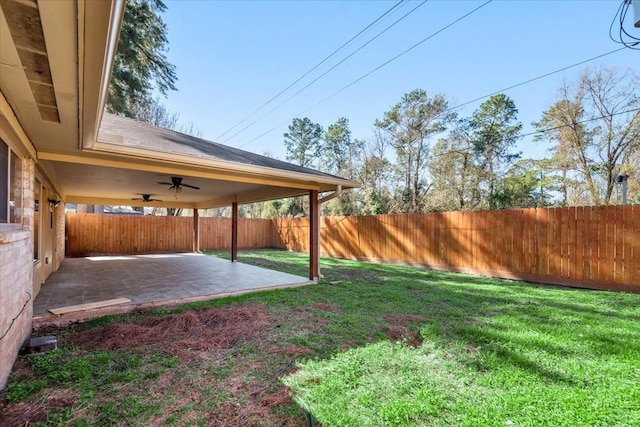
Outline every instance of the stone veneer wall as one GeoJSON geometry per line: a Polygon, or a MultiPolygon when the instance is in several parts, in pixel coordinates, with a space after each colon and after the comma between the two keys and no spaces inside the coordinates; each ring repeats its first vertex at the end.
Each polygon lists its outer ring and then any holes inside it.
{"type": "Polygon", "coordinates": [[[22,229],[6,231],[0,231],[0,389],[4,389],[9,373],[21,347],[31,333],[33,312],[33,264],[33,228],[34,214],[33,209],[34,161],[29,159],[22,159],[21,176],[16,177],[21,188],[21,200],[17,199],[18,214],[22,216],[22,229]]]}

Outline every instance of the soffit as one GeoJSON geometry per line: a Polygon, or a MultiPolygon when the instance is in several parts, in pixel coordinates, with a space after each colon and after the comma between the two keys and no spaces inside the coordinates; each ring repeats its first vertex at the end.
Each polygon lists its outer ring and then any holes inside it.
{"type": "Polygon", "coordinates": [[[36,2],[29,0],[0,0],[0,88],[20,124],[36,149],[69,148],[77,147],[78,138],[77,17],[75,1],[66,0],[45,2],[36,2]]]}
{"type": "Polygon", "coordinates": [[[274,186],[257,183],[251,183],[181,175],[183,183],[198,187],[198,190],[184,186],[179,193],[169,190],[170,186],[159,182],[171,182],[172,173],[167,173],[111,167],[62,162],[48,161],[54,171],[57,180],[64,189],[64,199],[70,202],[83,203],[142,206],[193,207],[205,208],[227,206],[233,202],[245,203],[282,197],[308,194],[308,190],[274,186]],[[130,199],[139,198],[141,194],[151,194],[152,198],[161,200],[161,202],[147,204],[130,199]]]}

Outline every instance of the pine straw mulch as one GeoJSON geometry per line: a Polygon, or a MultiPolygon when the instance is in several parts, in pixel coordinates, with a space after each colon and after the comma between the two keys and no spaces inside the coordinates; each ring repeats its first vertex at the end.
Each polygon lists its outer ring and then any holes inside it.
{"type": "Polygon", "coordinates": [[[233,347],[242,340],[247,340],[263,342],[267,334],[265,327],[270,323],[266,307],[237,305],[228,307],[191,310],[181,313],[157,317],[150,317],[137,322],[113,324],[99,329],[93,329],[71,334],[66,339],[77,346],[89,350],[117,350],[127,348],[145,348],[176,355],[185,361],[215,357],[217,352],[233,347]]]}
{"type": "MultiPolygon", "coordinates": [[[[179,414],[178,426],[206,419],[206,426],[305,426],[305,414],[298,409],[299,416],[291,417],[292,410],[282,409],[291,404],[288,388],[280,383],[279,378],[294,371],[296,358],[312,353],[310,349],[299,346],[279,347],[275,338],[278,323],[271,321],[267,309],[261,305],[237,305],[220,308],[194,309],[170,315],[148,317],[138,321],[87,328],[79,324],[75,332],[51,327],[41,329],[39,333],[60,334],[59,347],[71,344],[81,352],[94,350],[111,351],[129,349],[137,353],[150,355],[161,353],[178,356],[180,364],[152,380],[121,384],[118,396],[101,396],[99,391],[94,398],[93,407],[110,400],[122,401],[129,396],[141,396],[153,403],[162,405],[161,414],[144,420],[143,425],[156,426],[164,425],[171,414],[179,414]],[[237,350],[244,345],[255,347],[256,351],[248,355],[237,350]],[[223,375],[216,377],[217,369],[231,369],[223,375]]],[[[47,388],[25,400],[17,403],[10,403],[0,397],[0,426],[22,426],[46,420],[47,416],[78,404],[78,397],[74,390],[47,388]]],[[[300,323],[309,322],[313,316],[306,309],[300,312],[293,310],[292,317],[300,323]]],[[[34,376],[27,361],[23,358],[15,365],[22,371],[18,377],[34,376]]],[[[311,328],[321,326],[323,322],[312,322],[311,328]]],[[[97,416],[86,411],[80,417],[97,416]]],[[[320,309],[334,309],[323,305],[320,309]]]]}
{"type": "MultiPolygon", "coordinates": [[[[293,409],[288,389],[280,383],[279,378],[295,371],[296,360],[314,352],[303,346],[279,346],[277,337],[281,327],[287,324],[289,333],[313,333],[324,328],[328,320],[322,313],[341,311],[334,305],[318,302],[305,306],[300,306],[271,318],[265,306],[239,304],[218,308],[191,309],[181,313],[159,316],[148,316],[141,320],[87,328],[82,324],[72,329],[51,327],[40,329],[39,333],[60,335],[59,346],[71,344],[81,352],[94,350],[113,351],[129,349],[139,354],[150,355],[162,353],[179,357],[178,366],[167,370],[154,380],[120,384],[117,396],[96,394],[92,409],[83,408],[74,418],[87,417],[98,422],[96,408],[110,400],[122,401],[130,396],[144,396],[145,400],[161,406],[161,411],[144,420],[143,425],[156,426],[165,425],[169,416],[178,415],[177,425],[202,422],[204,416],[207,426],[282,426],[293,427],[306,425],[305,413],[298,409],[293,409]],[[242,346],[249,346],[255,350],[250,354],[241,351],[242,346]]],[[[46,420],[49,415],[78,405],[79,397],[77,391],[61,386],[57,388],[49,387],[21,402],[10,403],[0,398],[0,426],[23,426],[46,420]]],[[[423,317],[390,315],[382,315],[389,324],[382,330],[392,341],[403,340],[410,345],[419,346],[420,338],[406,325],[423,321],[423,317]]],[[[19,359],[14,368],[14,378],[19,379],[34,375],[27,359],[19,359]]]]}

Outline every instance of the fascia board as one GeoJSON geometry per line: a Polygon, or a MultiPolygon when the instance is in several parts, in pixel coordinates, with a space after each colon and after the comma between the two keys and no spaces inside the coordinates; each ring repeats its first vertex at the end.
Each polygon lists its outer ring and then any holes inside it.
{"type": "Polygon", "coordinates": [[[106,159],[88,156],[72,155],[44,152],[38,152],[38,159],[68,163],[81,164],[89,166],[100,166],[117,168],[122,169],[130,169],[148,172],[160,173],[169,175],[174,174],[178,174],[208,179],[266,185],[289,188],[295,188],[309,190],[319,190],[318,184],[310,182],[294,182],[272,178],[268,180],[259,176],[244,175],[227,171],[220,171],[202,167],[194,167],[193,163],[187,164],[179,164],[174,161],[170,162],[160,162],[157,160],[153,163],[138,163],[135,158],[122,156],[118,157],[113,155],[106,159]]]}
{"type": "Polygon", "coordinates": [[[124,16],[125,0],[104,0],[102,1],[78,1],[78,70],[79,92],[79,148],[90,148],[97,138],[106,100],[122,22],[124,16]]]}
{"type": "Polygon", "coordinates": [[[136,201],[129,199],[107,198],[103,198],[74,195],[67,195],[64,199],[65,203],[91,204],[98,205],[125,206],[147,207],[180,208],[187,208],[191,209],[196,207],[194,203],[178,202],[171,202],[167,201],[159,202],[148,202],[136,201]]]}
{"type": "Polygon", "coordinates": [[[94,145],[92,151],[101,152],[107,154],[118,154],[130,157],[144,158],[150,160],[159,160],[168,162],[199,166],[237,174],[242,173],[263,177],[267,179],[271,177],[281,180],[291,180],[292,183],[301,182],[335,185],[341,185],[345,188],[354,188],[359,187],[358,183],[345,179],[288,171],[261,166],[249,165],[241,163],[203,158],[194,156],[123,146],[97,141],[94,145]]]}
{"type": "Polygon", "coordinates": [[[309,194],[308,190],[288,191],[278,188],[272,188],[267,190],[259,190],[243,193],[236,194],[219,198],[196,203],[195,206],[202,209],[222,207],[230,206],[234,202],[241,204],[253,203],[258,202],[273,200],[281,198],[287,198],[300,196],[304,196],[309,194]]]}

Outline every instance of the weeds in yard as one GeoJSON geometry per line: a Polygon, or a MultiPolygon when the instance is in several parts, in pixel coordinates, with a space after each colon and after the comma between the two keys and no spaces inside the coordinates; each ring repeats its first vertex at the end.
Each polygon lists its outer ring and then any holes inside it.
{"type": "MultiPolygon", "coordinates": [[[[110,316],[48,333],[57,335],[61,349],[47,354],[21,356],[0,399],[0,418],[8,425],[145,425],[306,426],[306,412],[300,408],[307,405],[323,426],[518,425],[640,425],[640,295],[588,291],[536,285],[406,267],[322,259],[322,283],[299,288],[258,293],[121,316],[110,316]]],[[[279,251],[254,251],[241,254],[240,261],[304,276],[307,270],[307,255],[279,251]]]]}

